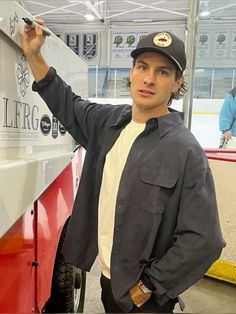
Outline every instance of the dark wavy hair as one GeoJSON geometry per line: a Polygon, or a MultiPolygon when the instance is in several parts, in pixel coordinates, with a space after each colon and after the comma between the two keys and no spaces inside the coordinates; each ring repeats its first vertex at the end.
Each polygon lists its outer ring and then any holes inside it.
{"type": "MultiPolygon", "coordinates": [[[[173,93],[172,94],[168,103],[168,106],[170,106],[172,102],[173,99],[178,100],[182,98],[187,91],[187,84],[184,80],[177,92],[173,93]]],[[[177,80],[183,76],[183,72],[176,68],[176,72],[175,79],[177,80]]],[[[129,89],[131,85],[130,78],[127,78],[127,86],[129,89]]],[[[133,67],[135,66],[136,60],[135,58],[133,61],[133,67]]],[[[235,89],[235,94],[236,92],[236,87],[235,89]]]]}

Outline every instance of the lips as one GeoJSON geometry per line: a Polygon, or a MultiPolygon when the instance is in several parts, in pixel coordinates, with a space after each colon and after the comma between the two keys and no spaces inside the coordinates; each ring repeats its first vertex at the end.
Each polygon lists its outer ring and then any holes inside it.
{"type": "Polygon", "coordinates": [[[151,96],[149,95],[154,95],[154,92],[150,90],[144,89],[139,89],[139,93],[141,93],[142,95],[151,96]]]}

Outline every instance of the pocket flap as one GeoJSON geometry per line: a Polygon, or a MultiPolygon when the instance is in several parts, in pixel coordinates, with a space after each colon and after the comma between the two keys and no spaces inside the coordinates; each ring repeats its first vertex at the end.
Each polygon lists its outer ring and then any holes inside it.
{"type": "Polygon", "coordinates": [[[175,185],[178,179],[178,173],[171,171],[165,168],[160,167],[152,168],[147,166],[143,166],[141,169],[140,177],[141,181],[152,185],[156,185],[167,188],[173,188],[175,185]]]}

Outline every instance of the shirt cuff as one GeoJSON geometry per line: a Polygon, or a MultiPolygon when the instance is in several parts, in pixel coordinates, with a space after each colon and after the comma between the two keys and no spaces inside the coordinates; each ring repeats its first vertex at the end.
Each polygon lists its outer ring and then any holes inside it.
{"type": "Polygon", "coordinates": [[[37,82],[35,80],[32,85],[32,90],[36,92],[37,92],[44,89],[47,86],[53,81],[56,75],[56,70],[54,68],[50,67],[49,70],[44,78],[37,82]]]}
{"type": "Polygon", "coordinates": [[[141,279],[145,286],[149,289],[153,291],[154,289],[155,291],[155,287],[151,282],[147,275],[145,273],[143,274],[141,279]]]}

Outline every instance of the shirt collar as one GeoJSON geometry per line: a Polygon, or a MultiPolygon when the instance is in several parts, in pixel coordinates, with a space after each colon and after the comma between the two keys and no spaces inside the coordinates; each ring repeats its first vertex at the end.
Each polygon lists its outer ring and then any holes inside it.
{"type": "MultiPolygon", "coordinates": [[[[159,130],[160,137],[162,137],[169,132],[172,128],[177,126],[183,124],[183,113],[175,110],[171,108],[169,108],[170,114],[167,114],[158,118],[152,118],[147,121],[147,127],[152,128],[158,128],[159,130]]],[[[122,109],[122,110],[115,123],[111,126],[115,128],[120,127],[125,124],[126,124],[131,121],[132,116],[131,111],[132,107],[128,105],[122,109]]]]}
{"type": "Polygon", "coordinates": [[[147,121],[147,128],[151,130],[157,128],[158,128],[160,137],[161,138],[167,134],[171,129],[179,125],[183,124],[183,113],[170,108],[169,107],[170,114],[167,114],[157,118],[152,118],[147,121]]]}
{"type": "Polygon", "coordinates": [[[129,122],[130,122],[132,117],[131,112],[132,107],[129,105],[128,105],[124,107],[120,113],[118,117],[112,126],[112,127],[116,128],[128,123],[129,122]]]}
{"type": "Polygon", "coordinates": [[[160,137],[161,139],[166,134],[173,128],[179,125],[183,124],[183,113],[176,111],[172,109],[170,114],[165,115],[158,118],[157,117],[159,131],[160,137]]]}

